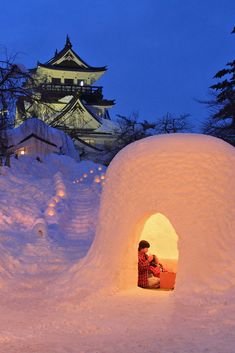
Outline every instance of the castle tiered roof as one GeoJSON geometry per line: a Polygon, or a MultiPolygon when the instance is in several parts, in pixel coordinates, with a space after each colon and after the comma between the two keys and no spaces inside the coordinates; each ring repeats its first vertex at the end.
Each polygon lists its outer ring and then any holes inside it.
{"type": "Polygon", "coordinates": [[[63,49],[57,53],[57,49],[54,56],[54,57],[50,59],[50,60],[43,64],[43,63],[38,62],[37,66],[40,67],[52,70],[61,70],[81,72],[90,72],[99,73],[103,74],[107,69],[107,67],[106,66],[100,67],[94,67],[86,63],[72,48],[72,44],[68,36],[67,36],[65,45],[63,49]]]}
{"type": "Polygon", "coordinates": [[[34,90],[38,95],[41,104],[37,104],[28,97],[19,98],[17,102],[16,121],[17,125],[26,117],[30,117],[36,110],[40,119],[44,120],[52,126],[56,126],[70,134],[78,142],[80,138],[86,146],[91,145],[91,149],[99,150],[101,145],[102,149],[105,143],[111,145],[115,137],[116,126],[111,121],[108,110],[115,104],[114,100],[104,99],[103,95],[102,86],[95,86],[94,84],[107,70],[106,66],[100,67],[94,67],[86,63],[72,48],[72,44],[68,36],[67,36],[65,45],[63,49],[55,54],[50,60],[44,63],[38,62],[36,68],[32,69],[32,76],[36,77],[34,90]]]}

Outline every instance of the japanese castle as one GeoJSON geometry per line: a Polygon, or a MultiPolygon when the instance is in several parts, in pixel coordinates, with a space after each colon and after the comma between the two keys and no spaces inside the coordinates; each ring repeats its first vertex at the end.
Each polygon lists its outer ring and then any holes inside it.
{"type": "Polygon", "coordinates": [[[87,64],[72,48],[72,43],[67,35],[65,47],[59,52],[56,51],[53,58],[43,64],[38,62],[36,68],[30,70],[37,86],[32,89],[37,101],[23,97],[18,100],[16,111],[16,127],[23,122],[26,118],[35,116],[52,126],[63,130],[69,134],[73,139],[78,148],[90,152],[101,151],[104,146],[108,147],[112,145],[115,140],[115,131],[116,125],[110,120],[109,110],[115,104],[114,100],[108,100],[103,98],[102,87],[94,85],[99,78],[107,71],[107,67],[93,67],[87,64]]]}

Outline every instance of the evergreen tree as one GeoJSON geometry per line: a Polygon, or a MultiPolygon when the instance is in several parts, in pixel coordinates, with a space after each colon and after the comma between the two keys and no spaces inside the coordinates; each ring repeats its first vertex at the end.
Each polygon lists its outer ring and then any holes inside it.
{"type": "MultiPolygon", "coordinates": [[[[212,110],[212,116],[204,126],[204,132],[219,137],[232,144],[235,145],[235,59],[227,64],[225,68],[219,71],[215,74],[214,78],[220,81],[210,87],[214,93],[215,99],[207,103],[212,110]]],[[[235,26],[232,33],[235,34],[235,26]]]]}

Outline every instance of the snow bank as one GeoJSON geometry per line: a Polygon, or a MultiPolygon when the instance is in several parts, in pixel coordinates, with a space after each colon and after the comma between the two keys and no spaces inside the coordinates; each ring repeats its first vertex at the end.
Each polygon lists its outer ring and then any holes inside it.
{"type": "Polygon", "coordinates": [[[117,287],[121,289],[129,287],[136,287],[137,279],[137,263],[136,259],[137,247],[144,224],[152,214],[160,213],[167,217],[179,236],[178,248],[179,252],[178,272],[174,294],[189,298],[212,295],[218,296],[235,290],[235,259],[234,255],[235,245],[235,190],[234,186],[235,174],[235,151],[233,147],[219,139],[203,135],[189,134],[176,134],[174,135],[149,137],[128,146],[115,157],[108,169],[107,176],[107,181],[103,191],[96,237],[87,256],[79,266],[73,269],[73,283],[77,282],[77,286],[88,286],[92,273],[92,290],[97,287],[117,287]]]}
{"type": "Polygon", "coordinates": [[[78,161],[79,159],[79,155],[75,148],[74,144],[72,140],[64,131],[53,128],[49,126],[41,120],[36,118],[30,118],[26,120],[18,127],[7,131],[8,141],[8,146],[13,146],[17,148],[24,146],[30,147],[29,150],[34,152],[37,148],[37,155],[45,155],[45,149],[50,149],[55,152],[61,152],[61,153],[71,157],[78,161]],[[40,140],[31,139],[29,138],[32,134],[37,136],[40,140]],[[42,141],[46,141],[51,144],[56,146],[49,145],[45,147],[47,144],[42,141]],[[28,140],[24,140],[28,138],[28,140]]]}
{"type": "MultiPolygon", "coordinates": [[[[8,276],[12,276],[17,284],[16,274],[32,271],[37,275],[37,270],[41,265],[41,252],[47,253],[50,247],[49,254],[54,254],[53,261],[62,255],[64,263],[62,267],[70,266],[81,257],[85,255],[94,236],[96,226],[100,195],[102,188],[102,176],[107,168],[89,161],[77,162],[72,158],[63,155],[51,154],[44,157],[40,163],[33,157],[24,155],[17,158],[11,157],[11,168],[5,167],[0,167],[0,227],[1,231],[0,238],[0,288],[7,281],[8,276]],[[47,213],[49,208],[55,211],[56,218],[47,213]],[[35,255],[32,259],[28,249],[34,249],[35,255]],[[99,182],[94,181],[98,176],[99,182]]],[[[49,266],[55,266],[59,275],[60,269],[56,263],[49,266]]]]}

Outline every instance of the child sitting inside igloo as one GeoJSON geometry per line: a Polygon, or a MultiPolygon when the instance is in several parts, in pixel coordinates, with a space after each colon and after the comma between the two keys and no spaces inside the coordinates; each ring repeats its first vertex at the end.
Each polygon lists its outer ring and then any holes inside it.
{"type": "Polygon", "coordinates": [[[164,271],[168,271],[159,262],[156,255],[147,255],[148,250],[150,246],[150,244],[145,240],[141,240],[139,244],[138,251],[138,286],[144,288],[159,288],[160,286],[160,272],[164,271]]]}
{"type": "Polygon", "coordinates": [[[163,266],[159,261],[156,255],[152,255],[153,258],[151,262],[150,263],[149,272],[155,277],[160,277],[160,273],[163,272],[167,272],[167,269],[163,267],[163,266]]]}

